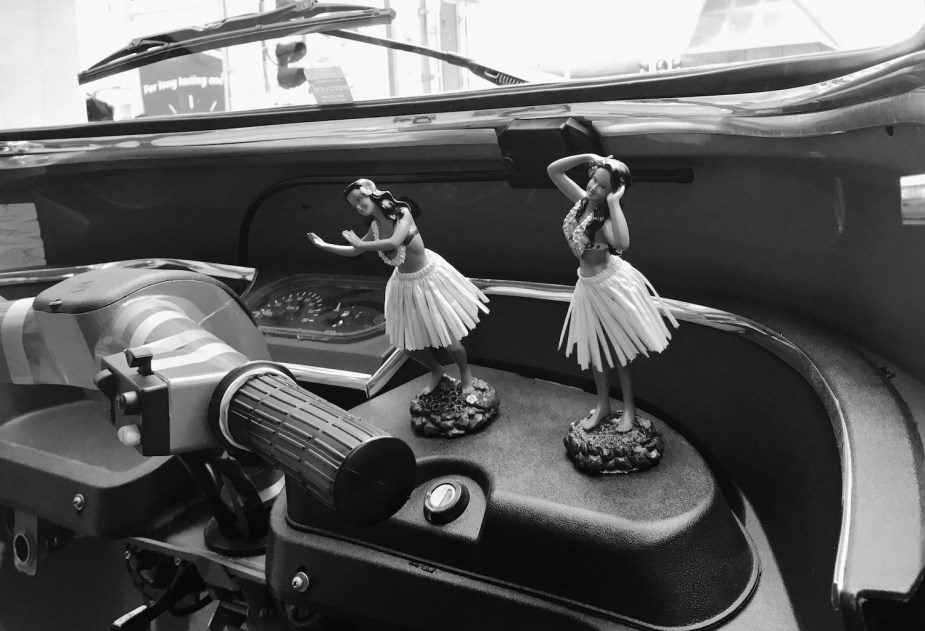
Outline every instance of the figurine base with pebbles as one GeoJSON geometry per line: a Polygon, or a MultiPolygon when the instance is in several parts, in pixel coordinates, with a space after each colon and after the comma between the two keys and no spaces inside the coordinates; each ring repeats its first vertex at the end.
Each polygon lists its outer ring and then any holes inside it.
{"type": "Polygon", "coordinates": [[[420,394],[413,399],[410,407],[412,427],[416,433],[430,437],[443,437],[454,438],[478,431],[488,424],[497,414],[500,401],[497,391],[483,380],[477,378],[473,380],[472,389],[464,392],[460,381],[445,374],[437,387],[425,394],[420,394]]]}
{"type": "MultiPolygon", "coordinates": [[[[573,422],[564,440],[566,450],[576,467],[585,472],[594,474],[605,473],[629,473],[649,468],[657,464],[661,459],[664,449],[664,442],[654,423],[637,412],[630,429],[622,432],[618,427],[622,409],[608,415],[600,424],[589,430],[582,428],[583,419],[573,422]]],[[[588,416],[594,414],[593,409],[588,416]]]]}

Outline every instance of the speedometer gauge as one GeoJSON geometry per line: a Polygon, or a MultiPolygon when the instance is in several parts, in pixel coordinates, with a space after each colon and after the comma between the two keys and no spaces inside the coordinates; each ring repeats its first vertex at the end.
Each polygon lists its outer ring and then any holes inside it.
{"type": "Polygon", "coordinates": [[[321,275],[303,274],[286,277],[259,290],[245,300],[256,322],[265,333],[300,339],[331,341],[353,341],[384,332],[384,281],[373,278],[355,278],[321,275]]]}

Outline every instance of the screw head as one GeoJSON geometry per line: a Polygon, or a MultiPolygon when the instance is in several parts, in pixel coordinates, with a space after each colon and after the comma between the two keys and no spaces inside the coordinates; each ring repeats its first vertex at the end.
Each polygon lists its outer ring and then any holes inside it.
{"type": "Polygon", "coordinates": [[[127,561],[131,559],[132,555],[131,551],[127,550],[124,553],[124,559],[127,561]]]}
{"type": "Polygon", "coordinates": [[[85,506],[86,501],[82,494],[78,493],[74,497],[72,501],[73,506],[78,512],[82,511],[85,506]]]}
{"type": "Polygon", "coordinates": [[[304,571],[299,571],[292,577],[291,585],[293,589],[299,592],[304,592],[308,589],[309,585],[309,578],[304,571]]]}

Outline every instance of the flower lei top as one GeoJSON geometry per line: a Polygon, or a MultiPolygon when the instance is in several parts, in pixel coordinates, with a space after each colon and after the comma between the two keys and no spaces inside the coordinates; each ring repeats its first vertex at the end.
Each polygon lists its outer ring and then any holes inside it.
{"type": "MultiPolygon", "coordinates": [[[[389,252],[395,252],[394,257],[389,257],[385,251],[378,251],[379,257],[388,265],[394,267],[399,267],[404,263],[406,255],[406,245],[402,244],[395,249],[389,252]]],[[[371,228],[374,240],[379,240],[379,235],[378,222],[374,220],[371,225],[371,228]]],[[[410,241],[418,232],[417,226],[413,226],[409,231],[406,241],[410,241]]]]}
{"type": "Polygon", "coordinates": [[[583,196],[575,204],[566,215],[563,224],[563,233],[575,257],[579,259],[584,251],[595,250],[609,249],[609,245],[605,243],[596,243],[591,241],[586,234],[587,227],[593,217],[593,211],[588,211],[579,223],[577,219],[577,212],[580,206],[585,199],[583,196]]]}

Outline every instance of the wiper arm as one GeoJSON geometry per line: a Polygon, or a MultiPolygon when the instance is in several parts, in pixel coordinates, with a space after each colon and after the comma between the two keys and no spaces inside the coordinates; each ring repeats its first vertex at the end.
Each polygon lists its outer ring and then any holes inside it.
{"type": "Polygon", "coordinates": [[[256,13],[233,17],[201,27],[185,28],[137,39],[77,75],[78,83],[82,84],[167,59],[228,46],[287,36],[390,23],[396,17],[393,10],[360,5],[320,4],[313,2],[296,2],[265,13],[256,13]]]}
{"type": "Polygon", "coordinates": [[[324,31],[324,35],[342,38],[414,53],[434,58],[458,66],[466,68],[474,74],[497,85],[512,85],[528,83],[528,81],[497,69],[482,64],[459,54],[443,51],[416,44],[412,44],[395,40],[340,30],[324,31]]]}

